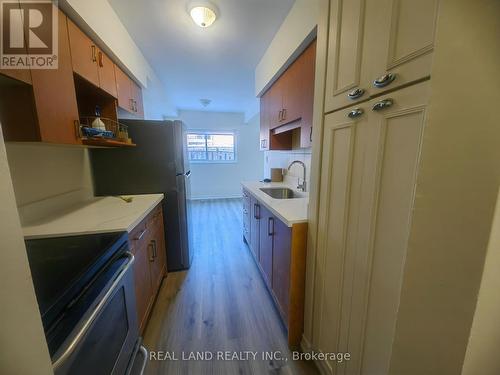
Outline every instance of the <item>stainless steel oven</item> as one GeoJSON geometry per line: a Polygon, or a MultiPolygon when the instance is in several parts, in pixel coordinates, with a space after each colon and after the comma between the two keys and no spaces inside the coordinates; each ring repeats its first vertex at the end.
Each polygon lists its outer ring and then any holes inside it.
{"type": "Polygon", "coordinates": [[[26,241],[29,260],[46,336],[56,375],[72,374],[119,375],[130,373],[132,370],[142,372],[147,358],[141,345],[138,330],[133,272],[134,257],[128,250],[127,233],[109,233],[89,236],[76,236],[26,241]],[[134,361],[142,361],[140,365],[134,365],[134,361]]]}

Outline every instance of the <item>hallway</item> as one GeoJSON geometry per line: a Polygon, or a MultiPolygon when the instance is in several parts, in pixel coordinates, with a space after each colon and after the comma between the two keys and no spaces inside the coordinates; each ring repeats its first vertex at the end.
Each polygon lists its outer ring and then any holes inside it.
{"type": "Polygon", "coordinates": [[[292,355],[288,349],[283,328],[270,296],[246,245],[242,239],[241,199],[236,199],[199,201],[193,203],[194,257],[190,271],[170,273],[162,286],[144,335],[144,342],[149,351],[159,351],[173,353],[178,360],[149,361],[146,374],[221,374],[296,374],[313,375],[318,373],[311,363],[291,361],[292,355]],[[243,356],[248,356],[250,360],[216,360],[216,354],[220,351],[236,352],[243,356]],[[214,359],[210,361],[182,360],[192,352],[206,352],[213,353],[214,359]],[[261,359],[264,352],[275,355],[275,360],[261,359]],[[258,360],[252,360],[254,354],[258,360]]]}

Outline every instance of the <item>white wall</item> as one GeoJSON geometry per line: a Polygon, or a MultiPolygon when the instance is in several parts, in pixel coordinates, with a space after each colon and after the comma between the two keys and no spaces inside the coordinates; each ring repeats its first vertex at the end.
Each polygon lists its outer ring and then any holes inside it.
{"type": "Polygon", "coordinates": [[[91,173],[87,150],[77,147],[22,143],[6,143],[6,149],[18,208],[22,223],[26,223],[40,218],[79,202],[93,197],[93,190],[91,173]]]}
{"type": "Polygon", "coordinates": [[[236,113],[206,112],[198,111],[179,111],[179,118],[187,125],[188,129],[211,131],[235,131],[237,139],[237,163],[205,164],[191,164],[192,177],[191,179],[192,199],[199,199],[241,197],[241,181],[254,181],[262,179],[263,153],[259,151],[259,140],[260,124],[259,115],[254,116],[248,123],[244,123],[244,113],[236,113]]]}
{"type": "Polygon", "coordinates": [[[124,68],[143,86],[144,107],[146,119],[161,119],[165,116],[175,116],[176,112],[167,95],[165,88],[142,53],[133,40],[108,1],[102,0],[59,0],[60,6],[73,19],[76,15],[82,19],[73,20],[87,32],[95,34],[104,44],[100,46],[122,63],[124,68]],[[86,25],[81,25],[82,20],[86,25]]]}
{"type": "Polygon", "coordinates": [[[0,216],[2,224],[0,226],[0,245],[2,261],[0,263],[0,273],[2,281],[0,285],[0,373],[5,374],[16,374],[37,375],[52,374],[52,368],[33,286],[20,224],[15,202],[14,194],[2,134],[0,128],[0,216]]]}
{"type": "Polygon", "coordinates": [[[260,96],[270,85],[274,80],[280,76],[290,63],[294,61],[311,41],[314,37],[319,15],[319,0],[296,0],[294,5],[286,18],[282,24],[255,70],[255,92],[256,96],[260,96]]]}
{"type": "Polygon", "coordinates": [[[500,361],[498,358],[498,349],[500,346],[500,326],[499,322],[500,312],[500,274],[498,271],[500,268],[500,196],[497,202],[496,211],[491,234],[478,299],[463,367],[462,371],[462,375],[475,375],[480,371],[481,375],[495,375],[500,374],[500,361]]]}

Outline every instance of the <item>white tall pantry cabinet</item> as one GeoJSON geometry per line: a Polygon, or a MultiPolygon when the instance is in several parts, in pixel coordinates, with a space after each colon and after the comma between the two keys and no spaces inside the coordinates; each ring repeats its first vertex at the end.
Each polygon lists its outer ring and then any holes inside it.
{"type": "Polygon", "coordinates": [[[500,114],[495,110],[500,102],[500,1],[434,0],[322,0],[322,18],[318,33],[318,55],[317,70],[325,81],[316,80],[313,182],[311,210],[314,248],[309,249],[308,281],[304,349],[325,352],[349,352],[352,360],[341,363],[330,361],[317,363],[324,374],[409,375],[460,374],[468,342],[500,180],[500,114]]]}

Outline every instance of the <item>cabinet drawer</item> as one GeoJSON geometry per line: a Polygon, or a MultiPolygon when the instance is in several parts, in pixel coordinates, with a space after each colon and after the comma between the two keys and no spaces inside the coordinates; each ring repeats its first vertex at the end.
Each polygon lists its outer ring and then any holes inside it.
{"type": "Polygon", "coordinates": [[[146,222],[144,219],[142,222],[137,225],[129,235],[129,240],[132,252],[135,254],[138,250],[141,247],[146,243],[149,236],[148,233],[148,229],[146,226],[146,222]]]}

